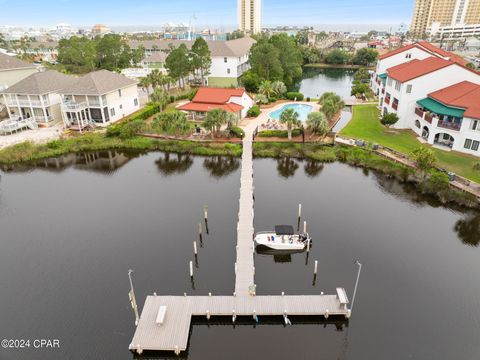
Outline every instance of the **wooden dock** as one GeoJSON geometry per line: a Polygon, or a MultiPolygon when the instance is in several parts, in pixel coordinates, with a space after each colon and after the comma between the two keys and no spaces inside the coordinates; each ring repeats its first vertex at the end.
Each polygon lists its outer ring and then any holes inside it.
{"type": "Polygon", "coordinates": [[[247,316],[261,322],[261,316],[281,316],[286,324],[290,323],[289,316],[322,316],[326,319],[330,316],[341,316],[348,320],[351,313],[347,306],[348,300],[343,288],[337,288],[337,295],[290,295],[256,296],[256,286],[254,282],[254,202],[253,169],[252,149],[253,143],[252,139],[255,126],[251,125],[245,128],[246,133],[243,143],[239,212],[237,228],[237,239],[235,271],[235,293],[231,296],[159,296],[155,295],[147,297],[133,338],[129,348],[133,352],[140,354],[144,351],[173,351],[177,355],[187,350],[192,317],[201,316],[206,318],[222,316],[230,316],[233,324],[237,317],[243,317],[247,316]]]}

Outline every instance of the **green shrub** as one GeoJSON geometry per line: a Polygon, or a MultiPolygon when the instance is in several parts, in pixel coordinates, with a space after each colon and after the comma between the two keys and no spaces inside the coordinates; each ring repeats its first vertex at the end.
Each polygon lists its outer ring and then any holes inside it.
{"type": "Polygon", "coordinates": [[[298,92],[289,92],[284,96],[289,100],[293,100],[302,101],[304,99],[304,95],[302,93],[298,92]]]}
{"type": "Polygon", "coordinates": [[[159,112],[160,108],[159,108],[158,104],[149,104],[139,111],[133,114],[129,117],[120,123],[115,124],[108,127],[106,133],[106,137],[119,137],[125,139],[135,136],[135,131],[140,131],[144,121],[155,114],[159,112]]]}
{"type": "Polygon", "coordinates": [[[258,117],[261,113],[260,107],[258,105],[254,105],[248,110],[247,115],[249,117],[258,117]]]}
{"type": "Polygon", "coordinates": [[[449,178],[447,174],[443,172],[437,171],[436,170],[431,173],[432,174],[420,183],[420,188],[422,193],[427,194],[438,194],[449,190],[449,178]]]}
{"type": "Polygon", "coordinates": [[[235,126],[232,126],[229,130],[231,136],[234,137],[238,138],[242,138],[246,135],[245,134],[244,130],[239,127],[235,126]]]}
{"type": "MultiPolygon", "coordinates": [[[[288,131],[286,130],[264,130],[260,132],[259,132],[257,136],[260,137],[272,137],[287,138],[288,136],[288,131]]],[[[295,129],[293,130],[292,131],[292,135],[293,137],[300,136],[301,134],[301,129],[295,129]]]]}
{"type": "Polygon", "coordinates": [[[474,171],[475,170],[480,171],[480,162],[475,163],[472,167],[474,171]]]}

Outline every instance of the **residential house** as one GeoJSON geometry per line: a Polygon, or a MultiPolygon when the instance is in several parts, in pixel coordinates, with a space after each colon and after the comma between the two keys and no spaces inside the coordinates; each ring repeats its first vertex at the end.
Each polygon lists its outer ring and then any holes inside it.
{"type": "Polygon", "coordinates": [[[122,75],[105,70],[101,70],[90,73],[79,78],[74,82],[61,90],[62,102],[62,114],[65,126],[80,129],[93,124],[103,126],[117,121],[127,116],[136,111],[140,108],[139,104],[137,82],[122,75]]]}
{"type": "Polygon", "coordinates": [[[35,73],[38,71],[37,67],[33,64],[23,61],[15,57],[0,53],[0,90],[3,90],[12,85],[22,80],[30,75],[35,73]]]}
{"type": "MultiPolygon", "coordinates": [[[[238,86],[240,77],[250,68],[249,61],[249,57],[250,49],[256,41],[249,37],[227,41],[222,41],[206,40],[211,53],[212,63],[209,72],[205,80],[205,85],[216,87],[223,87],[238,86]]],[[[146,41],[131,41],[130,46],[135,49],[143,45],[147,56],[142,64],[149,67],[153,65],[161,67],[171,46],[177,47],[181,44],[185,44],[189,50],[195,41],[173,40],[148,40],[146,41]]]]}
{"type": "Polygon", "coordinates": [[[428,94],[428,96],[417,101],[413,116],[414,120],[413,130],[430,144],[438,144],[446,146],[454,150],[480,156],[480,84],[467,81],[461,82],[428,94]]]}
{"type": "Polygon", "coordinates": [[[218,109],[222,109],[237,115],[239,119],[240,119],[246,116],[249,109],[253,106],[254,102],[253,100],[243,88],[218,88],[204,87],[199,89],[192,101],[178,107],[176,108],[179,110],[185,111],[191,114],[194,120],[203,118],[209,110],[218,109]]]}
{"type": "Polygon", "coordinates": [[[47,126],[62,119],[60,105],[62,101],[60,94],[61,90],[76,81],[75,77],[66,75],[56,71],[50,70],[42,72],[36,72],[4,90],[0,92],[3,97],[3,101],[7,108],[8,114],[11,120],[21,120],[33,118],[37,124],[47,126]]]}

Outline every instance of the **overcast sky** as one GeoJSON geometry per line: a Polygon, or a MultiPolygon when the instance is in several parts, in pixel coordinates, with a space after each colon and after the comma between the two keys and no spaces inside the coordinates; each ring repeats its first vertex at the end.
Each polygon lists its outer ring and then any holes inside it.
{"type": "MultiPolygon", "coordinates": [[[[58,23],[65,23],[88,26],[97,23],[104,23],[111,26],[126,25],[161,25],[167,22],[188,22],[193,13],[197,18],[197,24],[215,26],[235,26],[237,0],[46,0],[0,0],[0,25],[54,25],[58,23]]],[[[376,0],[263,0],[263,25],[293,25],[346,24],[398,24],[402,22],[409,23],[411,18],[414,0],[398,0],[394,1],[376,0]]]]}

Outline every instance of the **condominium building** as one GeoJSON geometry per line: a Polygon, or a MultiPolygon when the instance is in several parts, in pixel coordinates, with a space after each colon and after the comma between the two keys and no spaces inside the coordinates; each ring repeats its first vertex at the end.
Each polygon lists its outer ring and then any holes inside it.
{"type": "Polygon", "coordinates": [[[416,0],[414,10],[410,31],[413,36],[424,36],[431,27],[438,28],[465,25],[480,24],[480,0],[416,0]]]}
{"type": "Polygon", "coordinates": [[[464,60],[456,55],[437,48],[427,42],[420,42],[393,51],[382,56],[373,77],[372,86],[379,97],[379,104],[382,114],[396,113],[400,120],[393,127],[401,129],[410,129],[415,132],[420,140],[446,150],[454,150],[480,156],[480,74],[473,70],[466,67],[464,60]]]}
{"type": "Polygon", "coordinates": [[[261,32],[262,29],[261,24],[261,0],[238,0],[238,26],[239,30],[249,34],[255,34],[261,32]]]}

